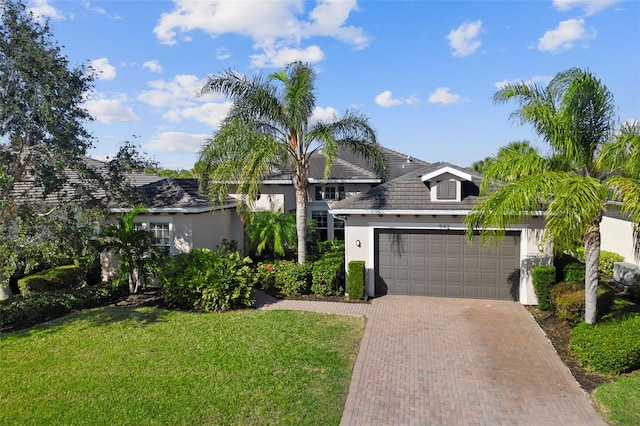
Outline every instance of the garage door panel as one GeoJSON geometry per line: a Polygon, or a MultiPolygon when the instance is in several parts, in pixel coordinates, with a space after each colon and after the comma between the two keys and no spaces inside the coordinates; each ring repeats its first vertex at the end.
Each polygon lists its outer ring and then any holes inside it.
{"type": "Polygon", "coordinates": [[[500,245],[482,246],[477,236],[470,246],[463,231],[415,230],[375,230],[376,294],[405,294],[437,296],[513,300],[517,298],[519,279],[519,232],[506,236],[500,245]]]}

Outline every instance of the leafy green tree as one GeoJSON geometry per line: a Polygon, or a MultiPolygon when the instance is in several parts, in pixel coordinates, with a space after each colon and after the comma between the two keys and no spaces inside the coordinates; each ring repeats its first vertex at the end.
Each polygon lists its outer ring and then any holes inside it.
{"type": "Polygon", "coordinates": [[[506,155],[511,155],[515,153],[526,155],[528,153],[535,150],[530,144],[529,141],[515,141],[504,147],[499,150],[496,156],[491,156],[485,158],[485,159],[474,162],[470,167],[470,168],[478,173],[483,174],[487,168],[488,168],[496,161],[496,157],[499,159],[506,155]]]}
{"type": "MultiPolygon", "coordinates": [[[[63,170],[72,169],[84,176],[88,173],[84,163],[78,160],[93,143],[83,125],[92,118],[83,107],[86,93],[92,88],[93,75],[87,66],[71,67],[68,60],[61,52],[61,48],[53,41],[48,23],[40,23],[27,12],[24,4],[19,1],[1,0],[0,5],[0,239],[5,246],[2,252],[14,254],[11,244],[16,238],[17,201],[37,196],[43,199],[48,195],[60,191],[68,181],[68,174],[63,170]],[[17,183],[29,180],[37,190],[26,194],[18,190],[17,183]]],[[[11,290],[6,283],[17,263],[15,258],[0,261],[0,299],[11,297],[11,290]]]]}
{"type": "Polygon", "coordinates": [[[284,257],[287,253],[297,249],[296,218],[294,213],[282,213],[268,210],[257,212],[251,216],[246,225],[245,232],[249,242],[252,251],[259,256],[265,251],[269,253],[274,257],[284,257]]]}
{"type": "Polygon", "coordinates": [[[123,215],[113,224],[106,227],[103,231],[101,241],[103,251],[111,253],[117,256],[119,268],[119,279],[128,281],[130,293],[137,293],[147,280],[153,277],[153,273],[155,269],[154,258],[152,251],[153,234],[146,230],[137,228],[134,222],[136,216],[147,211],[142,205],[137,205],[132,209],[123,215]]]}
{"type": "Polygon", "coordinates": [[[299,263],[306,262],[306,213],[310,159],[315,152],[322,149],[327,158],[324,174],[328,176],[338,149],[343,148],[359,154],[370,163],[382,177],[386,177],[386,160],[376,140],[376,134],[365,117],[353,111],[346,112],[343,117],[328,121],[311,122],[316,102],[315,73],[308,63],[294,62],[281,70],[271,74],[266,79],[261,75],[252,77],[230,70],[209,76],[200,91],[201,95],[211,93],[221,94],[231,99],[234,104],[222,124],[201,151],[197,165],[202,188],[215,203],[221,203],[227,196],[232,185],[237,185],[236,193],[244,194],[249,208],[256,198],[261,181],[276,168],[291,168],[296,197],[297,254],[299,263]]]}
{"type": "Polygon", "coordinates": [[[604,212],[611,207],[610,201],[619,201],[621,209],[630,215],[637,225],[640,221],[640,168],[638,164],[640,144],[637,126],[624,126],[616,134],[613,119],[614,110],[613,97],[604,84],[590,72],[574,68],[560,73],[545,87],[520,83],[509,84],[494,94],[494,101],[501,104],[515,99],[520,107],[511,116],[532,125],[536,132],[550,145],[550,156],[542,156],[534,149],[505,148],[485,171],[480,190],[486,197],[476,205],[465,219],[469,234],[479,228],[484,238],[501,238],[505,229],[544,210],[546,222],[545,242],[553,244],[554,249],[559,252],[581,243],[585,248],[586,277],[585,281],[586,323],[596,323],[596,303],[598,280],[598,260],[600,249],[600,223],[604,212]]]}

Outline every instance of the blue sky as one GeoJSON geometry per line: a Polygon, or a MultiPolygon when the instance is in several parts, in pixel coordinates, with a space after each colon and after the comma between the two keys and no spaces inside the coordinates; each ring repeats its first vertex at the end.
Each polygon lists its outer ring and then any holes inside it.
{"type": "Polygon", "coordinates": [[[493,105],[492,95],[505,81],[532,81],[545,84],[558,72],[573,67],[587,68],[599,76],[613,93],[620,122],[640,119],[640,2],[608,0],[488,1],[407,1],[327,0],[311,1],[200,1],[77,1],[31,0],[28,4],[36,15],[49,17],[54,36],[73,64],[91,64],[99,75],[86,106],[96,119],[87,126],[96,139],[92,155],[99,158],[115,153],[120,142],[134,138],[143,151],[167,168],[191,168],[205,139],[214,131],[230,105],[221,97],[196,98],[194,94],[206,75],[231,68],[248,74],[273,72],[294,60],[310,61],[317,72],[317,116],[324,118],[355,108],[370,118],[381,145],[430,162],[447,161],[464,167],[493,153],[511,141],[527,139],[545,149],[529,127],[508,119],[516,104],[493,105]]]}

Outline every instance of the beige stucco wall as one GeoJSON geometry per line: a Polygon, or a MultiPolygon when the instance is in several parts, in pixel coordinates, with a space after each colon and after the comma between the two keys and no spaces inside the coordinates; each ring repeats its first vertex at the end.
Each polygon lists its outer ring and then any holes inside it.
{"type": "Polygon", "coordinates": [[[632,263],[640,266],[640,257],[634,252],[633,231],[633,224],[629,221],[608,217],[603,217],[601,224],[601,249],[619,254],[624,257],[625,262],[632,263]]]}
{"type": "MultiPolygon", "coordinates": [[[[147,214],[137,216],[135,221],[141,223],[170,223],[169,229],[171,242],[170,250],[171,254],[185,253],[197,248],[208,248],[214,250],[224,239],[231,240],[238,240],[238,248],[242,251],[244,230],[243,225],[234,209],[228,209],[214,212],[206,212],[195,214],[161,214],[155,215],[147,214]]],[[[117,258],[104,252],[100,258],[103,282],[112,279],[117,273],[117,258]]]]}
{"type": "MultiPolygon", "coordinates": [[[[352,260],[365,260],[367,295],[373,295],[375,290],[374,261],[374,228],[400,228],[423,229],[462,230],[466,229],[460,216],[417,216],[411,215],[398,217],[394,215],[348,215],[345,236],[346,264],[352,260]]],[[[521,262],[520,291],[519,300],[522,304],[531,305],[537,303],[531,279],[531,267],[540,264],[552,264],[551,247],[545,247],[541,245],[543,233],[544,221],[540,218],[527,221],[511,229],[521,232],[521,245],[520,250],[521,262]]]]}

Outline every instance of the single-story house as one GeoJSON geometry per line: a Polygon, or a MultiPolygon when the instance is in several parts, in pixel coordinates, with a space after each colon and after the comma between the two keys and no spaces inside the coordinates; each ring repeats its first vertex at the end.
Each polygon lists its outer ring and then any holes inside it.
{"type": "Polygon", "coordinates": [[[535,265],[552,263],[551,250],[541,245],[544,228],[544,217],[537,216],[507,230],[506,236],[497,244],[482,245],[477,234],[470,243],[465,235],[466,227],[462,220],[478,201],[480,176],[470,170],[446,163],[435,163],[424,166],[357,195],[332,204],[330,212],[335,218],[345,222],[346,262],[364,260],[367,273],[366,293],[371,297],[389,294],[398,294],[493,299],[516,300],[524,304],[537,304],[531,278],[531,268],[535,265]]]}

